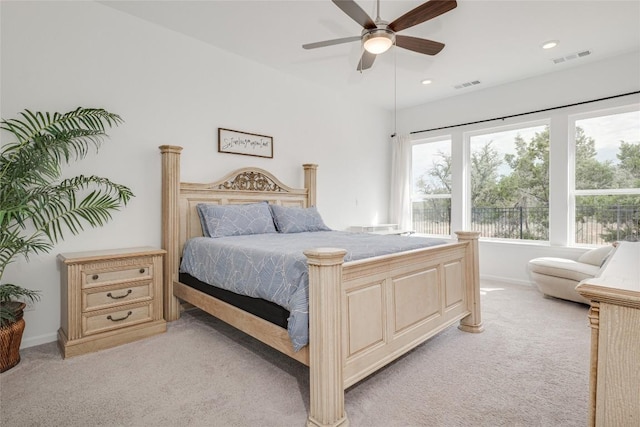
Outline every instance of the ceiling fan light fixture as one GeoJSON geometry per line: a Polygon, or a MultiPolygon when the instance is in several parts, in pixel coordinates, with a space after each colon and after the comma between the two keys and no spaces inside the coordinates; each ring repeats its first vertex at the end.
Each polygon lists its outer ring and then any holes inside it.
{"type": "Polygon", "coordinates": [[[362,38],[364,49],[373,54],[380,54],[385,52],[395,43],[395,34],[390,30],[382,28],[378,28],[364,34],[362,38]]]}

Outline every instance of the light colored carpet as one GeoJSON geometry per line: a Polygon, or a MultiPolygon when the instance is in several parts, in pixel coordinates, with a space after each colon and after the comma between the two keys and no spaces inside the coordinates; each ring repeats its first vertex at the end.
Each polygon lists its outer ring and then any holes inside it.
{"type": "MultiPolygon", "coordinates": [[[[21,364],[0,375],[0,424],[5,427],[49,426],[305,426],[308,407],[308,369],[302,365],[199,311],[195,310],[184,314],[180,320],[169,324],[167,333],[123,346],[63,360],[54,343],[21,350],[21,364]]],[[[346,409],[353,427],[385,426],[587,426],[589,351],[590,332],[586,306],[542,297],[535,289],[525,286],[483,283],[482,305],[485,333],[470,334],[451,327],[387,367],[347,390],[346,409]]]]}

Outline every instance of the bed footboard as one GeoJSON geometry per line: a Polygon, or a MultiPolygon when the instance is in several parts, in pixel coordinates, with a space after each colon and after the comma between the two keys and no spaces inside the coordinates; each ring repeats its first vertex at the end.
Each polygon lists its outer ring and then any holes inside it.
{"type": "Polygon", "coordinates": [[[479,232],[459,232],[457,243],[356,261],[343,264],[344,250],[327,248],[304,252],[309,262],[310,336],[309,352],[310,360],[310,411],[307,426],[348,426],[344,402],[344,390],[399,357],[444,329],[459,321],[459,329],[469,332],[479,332],[483,330],[481,319],[477,243],[479,232]]]}

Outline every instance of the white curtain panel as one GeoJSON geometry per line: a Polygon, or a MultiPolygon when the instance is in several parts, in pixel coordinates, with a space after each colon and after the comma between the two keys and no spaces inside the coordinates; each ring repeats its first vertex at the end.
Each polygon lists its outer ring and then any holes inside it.
{"type": "Polygon", "coordinates": [[[411,161],[412,144],[410,135],[397,135],[392,138],[392,161],[391,172],[390,211],[390,219],[392,223],[397,223],[400,229],[404,230],[408,230],[412,229],[410,207],[412,166],[411,161]]]}

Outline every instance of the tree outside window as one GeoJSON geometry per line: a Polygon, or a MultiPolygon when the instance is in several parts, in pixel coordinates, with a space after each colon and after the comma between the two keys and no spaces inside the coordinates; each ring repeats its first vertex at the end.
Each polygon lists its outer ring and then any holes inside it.
{"type": "MultiPolygon", "coordinates": [[[[549,241],[549,193],[554,183],[549,181],[549,125],[539,125],[474,135],[470,137],[471,229],[481,232],[481,236],[491,238],[536,240],[549,241]]],[[[574,152],[575,156],[573,193],[575,202],[573,212],[576,244],[602,244],[618,240],[640,240],[640,110],[630,112],[575,120],[574,152]]],[[[450,234],[451,184],[452,169],[450,139],[441,147],[434,144],[414,145],[413,190],[413,223],[415,231],[430,234],[450,234]],[[436,229],[436,224],[447,224],[447,229],[436,229]]]]}
{"type": "Polygon", "coordinates": [[[549,131],[547,125],[540,125],[470,136],[471,163],[471,226],[473,230],[480,231],[482,237],[514,239],[548,240],[549,172],[549,131]]]}
{"type": "Polygon", "coordinates": [[[412,147],[412,218],[413,230],[418,233],[434,235],[451,235],[451,139],[447,137],[416,144],[412,147]]]}
{"type": "Polygon", "coordinates": [[[575,176],[574,180],[575,214],[575,243],[598,244],[620,240],[636,241],[640,239],[640,110],[622,113],[592,117],[575,121],[575,176]]]}

